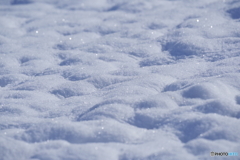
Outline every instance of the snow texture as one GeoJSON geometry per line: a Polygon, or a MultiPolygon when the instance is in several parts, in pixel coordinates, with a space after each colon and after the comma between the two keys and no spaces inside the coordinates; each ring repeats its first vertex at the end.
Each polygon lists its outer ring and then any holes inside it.
{"type": "Polygon", "coordinates": [[[239,160],[240,156],[232,157],[210,157],[210,152],[240,152],[240,0],[203,0],[199,1],[187,0],[74,0],[0,0],[0,160],[157,160],[187,160],[228,159],[239,160]]]}

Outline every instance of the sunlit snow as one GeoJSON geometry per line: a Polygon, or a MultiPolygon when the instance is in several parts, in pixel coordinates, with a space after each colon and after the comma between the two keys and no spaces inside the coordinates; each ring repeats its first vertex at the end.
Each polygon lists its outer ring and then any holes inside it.
{"type": "Polygon", "coordinates": [[[100,0],[0,0],[0,160],[185,160],[228,159],[239,160],[240,156],[221,156],[211,157],[210,152],[235,152],[240,154],[240,0],[100,0]]]}

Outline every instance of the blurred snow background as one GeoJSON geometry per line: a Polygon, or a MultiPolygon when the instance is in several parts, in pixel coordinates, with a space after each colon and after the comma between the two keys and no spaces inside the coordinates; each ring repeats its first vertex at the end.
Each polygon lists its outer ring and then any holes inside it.
{"type": "MultiPolygon", "coordinates": [[[[110,160],[155,160],[166,159],[171,160],[182,159],[187,160],[226,159],[226,157],[210,157],[210,152],[240,152],[240,2],[236,0],[203,0],[199,1],[189,0],[76,0],[0,0],[0,160],[110,160]]],[[[238,160],[239,156],[229,158],[238,160]]]]}

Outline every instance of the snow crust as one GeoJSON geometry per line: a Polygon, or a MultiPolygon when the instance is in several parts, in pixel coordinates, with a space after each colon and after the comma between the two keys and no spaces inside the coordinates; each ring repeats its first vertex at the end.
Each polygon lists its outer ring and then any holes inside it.
{"type": "Polygon", "coordinates": [[[173,160],[179,159],[190,160],[223,159],[230,158],[236,160],[240,157],[210,157],[210,152],[240,152],[240,2],[236,0],[203,0],[199,1],[189,0],[97,0],[1,0],[0,5],[0,160],[142,160],[158,160],[162,159],[173,160]]]}

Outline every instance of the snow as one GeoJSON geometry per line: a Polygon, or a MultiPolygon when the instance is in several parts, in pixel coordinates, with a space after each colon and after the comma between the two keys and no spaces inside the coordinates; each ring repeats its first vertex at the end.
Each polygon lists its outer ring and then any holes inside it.
{"type": "MultiPolygon", "coordinates": [[[[226,159],[227,157],[211,157],[209,152],[240,152],[240,18],[240,2],[236,0],[152,0],[148,1],[140,0],[80,0],[2,0],[0,4],[0,160],[81,160],[149,160],[166,159],[170,160],[181,159],[187,160],[226,159]]],[[[237,160],[240,156],[230,157],[237,160]]]]}

